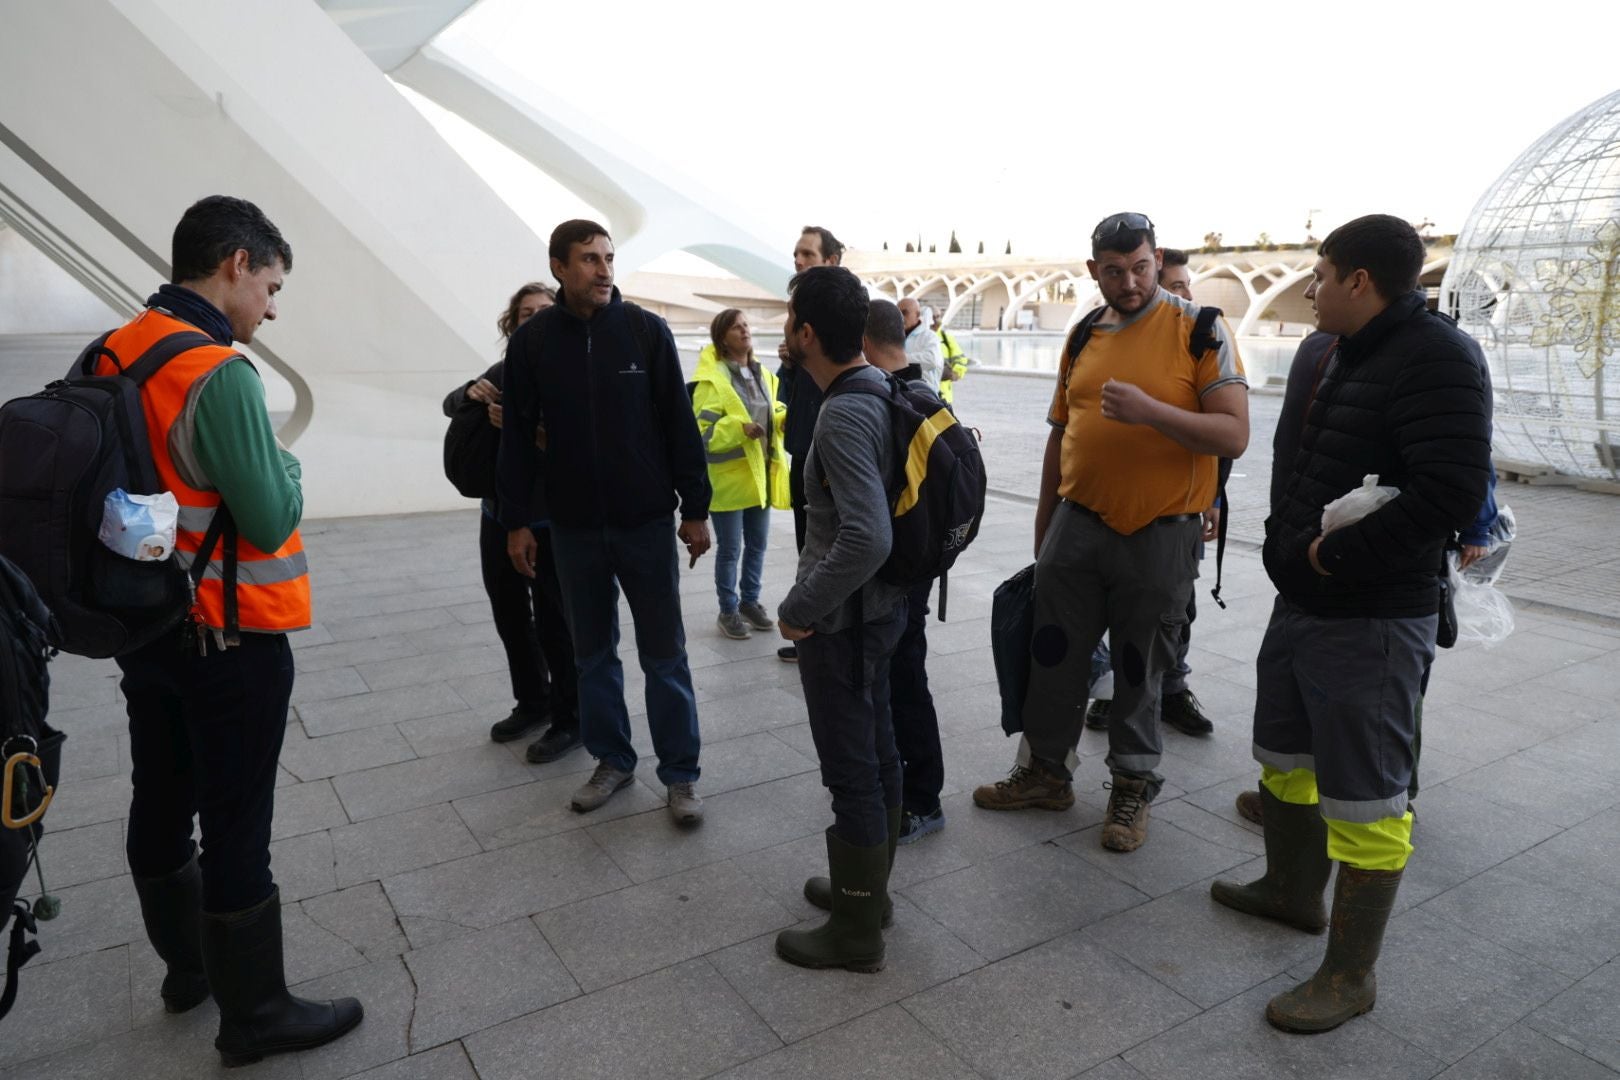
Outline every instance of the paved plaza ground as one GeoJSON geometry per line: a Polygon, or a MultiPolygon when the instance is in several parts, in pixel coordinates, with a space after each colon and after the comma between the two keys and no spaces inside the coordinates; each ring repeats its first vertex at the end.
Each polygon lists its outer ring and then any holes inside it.
{"type": "MultiPolygon", "coordinates": [[[[996,488],[983,534],[950,580],[949,622],[930,622],[930,670],[945,743],[947,828],[897,854],[887,969],[876,975],[801,971],[773,957],[774,933],[816,916],[798,892],[804,876],[824,870],[823,829],[830,823],[795,668],[776,660],[774,634],[733,642],[717,635],[709,560],[682,578],[690,651],[704,735],[705,824],[685,832],[670,823],[648,760],[632,785],[596,814],[573,815],[566,799],[593,766],[583,752],[542,767],[486,737],[511,695],[477,574],[477,511],[307,524],[318,627],[294,636],[299,672],[281,769],[272,860],[285,905],[288,975],[306,995],[356,994],[367,1006],[363,1027],[332,1046],[232,1072],[237,1078],[342,1078],[828,1077],[1161,1080],[1220,1078],[1596,1078],[1620,1075],[1620,718],[1620,575],[1608,536],[1620,510],[1613,496],[1505,487],[1523,531],[1503,586],[1521,602],[1517,633],[1502,646],[1442,652],[1426,709],[1416,846],[1384,948],[1377,1010],[1325,1036],[1284,1036],[1262,1020],[1265,999],[1313,971],[1324,940],[1234,914],[1209,900],[1211,878],[1259,874],[1261,834],[1234,814],[1232,798],[1257,777],[1249,752],[1255,654],[1273,595],[1255,552],[1276,399],[1255,395],[1255,448],[1239,465],[1223,612],[1200,597],[1191,682],[1217,726],[1210,739],[1165,732],[1164,787],[1143,849],[1123,856],[1101,850],[1105,738],[1086,732],[1071,812],[988,813],[970,805],[970,788],[1006,773],[1013,746],[1000,732],[987,629],[992,588],[1030,560],[1030,511],[1048,382],[986,375],[963,384],[962,415],[982,428],[996,488]]],[[[44,869],[65,913],[43,929],[44,952],[25,969],[18,1008],[0,1027],[0,1078],[201,1077],[219,1074],[212,1003],[172,1018],[157,998],[162,966],[146,943],[121,848],[130,763],[114,665],[62,657],[54,666],[53,721],[70,733],[61,795],[50,815],[44,869]]],[[[791,519],[779,514],[772,535],[766,599],[778,600],[791,578],[791,519]]],[[[626,676],[639,749],[649,753],[633,647],[626,641],[626,676]]]]}

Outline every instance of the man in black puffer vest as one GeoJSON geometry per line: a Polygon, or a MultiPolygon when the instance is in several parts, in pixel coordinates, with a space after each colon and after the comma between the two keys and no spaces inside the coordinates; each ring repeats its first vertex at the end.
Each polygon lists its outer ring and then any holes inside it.
{"type": "Polygon", "coordinates": [[[1302,422],[1297,453],[1273,464],[1281,476],[1266,525],[1264,562],[1279,595],[1258,656],[1254,755],[1260,763],[1267,872],[1253,884],[1216,882],[1211,894],[1224,905],[1318,934],[1328,923],[1322,897],[1334,861],[1340,862],[1326,956],[1314,977],[1269,1001],[1266,1018],[1275,1026],[1297,1032],[1325,1031],[1371,1009],[1377,996],[1373,968],[1411,845],[1407,790],[1413,763],[1414,709],[1435,647],[1442,549],[1453,534],[1473,521],[1485,498],[1491,470],[1489,400],[1479,346],[1445,317],[1430,312],[1418,287],[1425,247],[1413,228],[1401,219],[1375,214],[1342,225],[1322,243],[1310,288],[1320,330],[1336,335],[1302,422]],[[1325,536],[1321,530],[1324,506],[1359,486],[1369,473],[1400,493],[1372,513],[1325,536]]]}

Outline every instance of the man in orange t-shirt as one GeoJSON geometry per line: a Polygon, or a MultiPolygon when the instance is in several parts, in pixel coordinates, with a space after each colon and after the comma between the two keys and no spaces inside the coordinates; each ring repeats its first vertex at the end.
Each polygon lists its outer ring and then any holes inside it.
{"type": "Polygon", "coordinates": [[[1100,841],[1107,850],[1133,851],[1145,840],[1149,806],[1164,781],[1155,771],[1162,751],[1157,719],[1163,675],[1172,661],[1167,630],[1178,634],[1197,572],[1196,549],[1204,515],[1216,498],[1218,457],[1241,457],[1249,437],[1247,386],[1235,348],[1219,320],[1212,328],[1214,344],[1194,358],[1190,343],[1199,308],[1157,286],[1161,255],[1147,216],[1125,212],[1105,218],[1093,232],[1089,269],[1107,305],[1077,355],[1065,354],[1053,403],[1035,524],[1036,580],[1030,682],[1023,712],[1024,736],[1010,777],[974,791],[975,804],[990,809],[1069,809],[1091,652],[1105,632],[1112,638],[1115,690],[1109,728],[1111,795],[1100,841]]]}

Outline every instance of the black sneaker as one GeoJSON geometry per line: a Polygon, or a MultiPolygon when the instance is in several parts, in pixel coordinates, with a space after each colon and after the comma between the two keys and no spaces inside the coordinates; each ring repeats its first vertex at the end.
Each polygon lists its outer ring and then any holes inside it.
{"type": "Polygon", "coordinates": [[[1111,705],[1111,699],[1094,699],[1085,713],[1084,726],[1089,729],[1098,730],[1107,730],[1109,726],[1109,720],[1111,705]]]}
{"type": "Polygon", "coordinates": [[[942,807],[936,807],[932,812],[925,814],[918,814],[908,810],[903,812],[901,828],[896,843],[903,845],[912,843],[931,833],[940,831],[945,825],[942,807]]]}
{"type": "Polygon", "coordinates": [[[1161,716],[1164,722],[1182,733],[1192,736],[1200,736],[1212,733],[1214,723],[1201,712],[1200,704],[1191,690],[1184,690],[1178,693],[1164,696],[1161,702],[1161,716]]]}
{"type": "Polygon", "coordinates": [[[528,746],[525,752],[525,758],[529,763],[542,764],[557,760],[578,747],[582,743],[578,727],[561,728],[554,724],[547,732],[528,746]]]}
{"type": "Polygon", "coordinates": [[[794,663],[798,663],[798,655],[796,645],[791,643],[778,649],[776,654],[782,662],[794,663]]]}
{"type": "Polygon", "coordinates": [[[545,710],[530,710],[519,707],[513,709],[509,716],[495,723],[490,730],[490,738],[498,744],[516,740],[533,728],[547,722],[548,715],[545,710]]]}

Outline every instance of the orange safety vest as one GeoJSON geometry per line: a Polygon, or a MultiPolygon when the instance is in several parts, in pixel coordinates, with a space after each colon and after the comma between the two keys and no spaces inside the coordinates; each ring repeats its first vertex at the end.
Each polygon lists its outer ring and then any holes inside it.
{"type": "MultiPolygon", "coordinates": [[[[175,554],[182,567],[191,568],[221,500],[217,491],[196,488],[183,479],[172,451],[178,447],[189,449],[194,434],[192,419],[197,398],[209,375],[240,354],[227,345],[204,345],[177,354],[145,382],[140,392],[152,454],[161,485],[173,494],[180,505],[175,554]]],[[[312,621],[310,584],[301,537],[296,530],[276,551],[266,554],[243,537],[236,539],[236,592],[238,629],[245,631],[284,632],[308,628],[312,621]]],[[[104,344],[126,367],[162,338],[178,332],[198,332],[194,326],[159,310],[147,310],[111,335],[104,344]]],[[[197,589],[192,615],[205,626],[222,631],[227,628],[224,576],[227,547],[222,539],[216,546],[197,589]]],[[[98,362],[99,374],[113,374],[116,366],[105,355],[98,362]]]]}

